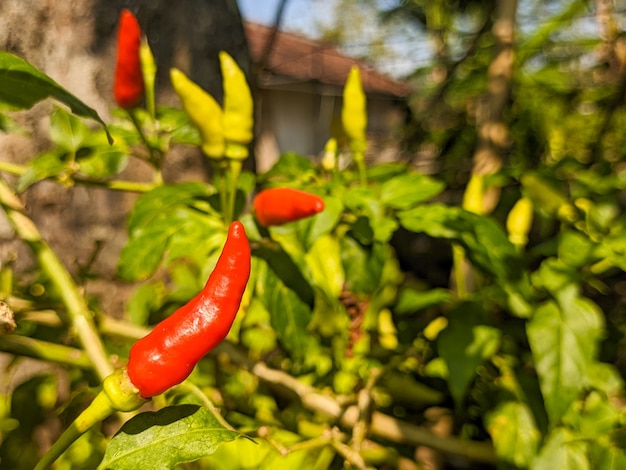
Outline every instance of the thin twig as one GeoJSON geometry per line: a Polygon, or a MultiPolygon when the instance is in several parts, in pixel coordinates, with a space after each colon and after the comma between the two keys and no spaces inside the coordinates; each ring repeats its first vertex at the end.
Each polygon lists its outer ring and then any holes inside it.
{"type": "Polygon", "coordinates": [[[91,369],[93,366],[88,356],[82,350],[58,344],[24,336],[11,334],[13,335],[0,335],[0,351],[66,365],[76,366],[82,369],[91,369]]]}
{"type": "Polygon", "coordinates": [[[82,346],[89,357],[98,376],[103,379],[109,375],[113,370],[106,353],[84,297],[68,271],[51,248],[42,238],[37,228],[33,222],[24,212],[24,207],[19,199],[0,177],[0,204],[5,211],[9,221],[18,236],[30,246],[37,259],[42,270],[54,285],[66,308],[71,325],[76,332],[82,346]]]}
{"type": "MultiPolygon", "coordinates": [[[[227,341],[223,341],[212,351],[212,355],[223,354],[236,364],[254,375],[264,383],[284,388],[296,395],[305,408],[336,420],[347,429],[352,429],[359,418],[359,408],[355,404],[344,409],[334,396],[317,392],[315,388],[304,383],[284,372],[270,368],[263,362],[255,362],[248,358],[245,353],[235,345],[227,341]]],[[[424,445],[451,455],[462,456],[473,461],[494,464],[497,460],[491,443],[466,440],[454,437],[438,437],[426,428],[402,421],[377,411],[372,411],[369,435],[392,442],[415,446],[424,445]]],[[[99,324],[101,333],[133,340],[141,338],[149,332],[148,328],[138,326],[108,317],[103,317],[99,324]]]]}

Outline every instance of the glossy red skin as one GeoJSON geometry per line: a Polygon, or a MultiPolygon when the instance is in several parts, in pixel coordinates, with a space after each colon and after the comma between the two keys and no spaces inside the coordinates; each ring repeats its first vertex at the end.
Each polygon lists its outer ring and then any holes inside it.
{"type": "Polygon", "coordinates": [[[290,188],[272,188],[260,192],[255,198],[253,203],[255,216],[259,223],[265,227],[281,225],[315,215],[324,209],[324,201],[319,197],[312,194],[290,188]]]}
{"type": "Polygon", "coordinates": [[[144,93],[144,83],[141,68],[140,54],[141,34],[141,29],[135,16],[128,9],[123,9],[120,13],[118,25],[117,40],[117,58],[114,81],[114,95],[116,103],[121,107],[127,109],[133,108],[140,103],[144,93]]]}
{"type": "Polygon", "coordinates": [[[215,267],[202,291],[194,298],[156,326],[151,333],[136,342],[130,350],[127,372],[131,382],[139,391],[142,397],[147,398],[160,394],[187,378],[199,360],[226,337],[236,316],[250,273],[250,247],[243,225],[239,222],[232,222],[225,245],[215,267]]]}

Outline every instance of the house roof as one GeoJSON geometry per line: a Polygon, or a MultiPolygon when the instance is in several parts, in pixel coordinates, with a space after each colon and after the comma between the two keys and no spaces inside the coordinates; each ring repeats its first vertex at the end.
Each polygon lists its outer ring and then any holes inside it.
{"type": "MultiPolygon", "coordinates": [[[[365,92],[402,98],[407,96],[412,89],[408,84],[397,81],[374,70],[362,62],[350,57],[341,54],[331,45],[318,41],[311,40],[298,35],[277,30],[273,46],[269,56],[266,60],[264,70],[273,74],[283,76],[299,82],[308,82],[312,81],[332,86],[343,87],[347,78],[350,68],[354,65],[358,65],[361,73],[361,78],[365,92]]],[[[271,37],[273,28],[252,22],[244,22],[244,29],[247,39],[252,62],[257,66],[262,59],[267,42],[271,37]]]]}

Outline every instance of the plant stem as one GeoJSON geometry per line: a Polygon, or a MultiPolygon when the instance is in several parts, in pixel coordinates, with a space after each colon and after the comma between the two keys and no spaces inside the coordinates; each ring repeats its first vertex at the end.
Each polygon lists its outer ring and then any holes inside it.
{"type": "MultiPolygon", "coordinates": [[[[359,410],[357,406],[350,406],[346,409],[332,396],[319,393],[311,386],[282,371],[270,368],[265,363],[252,361],[234,345],[227,341],[223,341],[213,350],[212,354],[223,354],[239,366],[244,368],[267,384],[279,386],[291,390],[290,396],[296,395],[304,407],[310,410],[335,419],[346,429],[352,429],[359,419],[359,410]]],[[[487,442],[472,441],[456,437],[443,437],[437,436],[424,427],[403,421],[374,410],[371,415],[369,434],[388,441],[415,446],[424,445],[448,454],[461,456],[474,461],[495,464],[496,458],[493,447],[487,442]]]]}
{"type": "Polygon", "coordinates": [[[105,393],[101,391],[92,402],[74,421],[44,455],[33,470],[44,470],[50,467],[63,453],[73,443],[83,434],[88,431],[91,427],[100,422],[112,414],[114,410],[109,399],[105,393]]]}
{"type": "Polygon", "coordinates": [[[361,186],[365,186],[367,185],[367,181],[366,166],[364,160],[364,156],[361,152],[360,154],[356,154],[354,158],[357,165],[358,172],[359,174],[359,178],[361,186]]]}
{"type": "Polygon", "coordinates": [[[453,263],[454,277],[457,296],[460,300],[467,296],[466,270],[466,261],[464,249],[457,244],[453,244],[452,248],[453,254],[453,263]]]}
{"type": "MultiPolygon", "coordinates": [[[[101,181],[78,177],[74,177],[73,181],[89,186],[93,186],[106,188],[112,190],[132,192],[143,193],[148,192],[154,188],[156,184],[122,180],[115,180],[101,181]]],[[[16,175],[23,175],[27,170],[27,166],[0,161],[0,171],[2,171],[16,175]]]]}
{"type": "Polygon", "coordinates": [[[4,162],[0,161],[0,171],[3,171],[17,175],[21,175],[25,173],[26,171],[26,167],[22,165],[14,164],[8,162],[4,162]]]}
{"type": "Polygon", "coordinates": [[[72,327],[75,329],[82,346],[90,359],[98,376],[102,379],[110,375],[113,369],[109,361],[85,300],[71,276],[49,245],[42,239],[41,235],[32,220],[25,215],[22,203],[1,178],[0,181],[0,204],[4,209],[11,224],[17,235],[29,245],[34,253],[43,271],[53,284],[60,296],[67,310],[72,327]]]}
{"type": "Polygon", "coordinates": [[[28,337],[17,335],[5,335],[0,337],[0,351],[11,353],[66,365],[75,366],[84,369],[92,369],[92,364],[89,358],[84,351],[74,348],[28,337]]]}
{"type": "Polygon", "coordinates": [[[214,175],[214,184],[218,191],[220,203],[220,208],[227,227],[230,223],[226,217],[227,199],[228,201],[227,193],[226,174],[226,170],[221,161],[216,162],[212,161],[213,165],[214,175]]]}
{"type": "Polygon", "coordinates": [[[136,182],[134,181],[118,180],[101,181],[86,179],[78,177],[73,180],[86,186],[100,187],[112,190],[129,192],[144,193],[148,192],[155,188],[158,185],[154,183],[136,182]]]}
{"type": "Polygon", "coordinates": [[[227,227],[233,221],[237,189],[239,176],[242,168],[242,162],[239,160],[230,160],[227,175],[227,191],[228,196],[226,202],[227,206],[224,214],[227,227]]]}
{"type": "MultiPolygon", "coordinates": [[[[158,170],[158,174],[160,175],[160,162],[161,158],[156,154],[155,150],[150,143],[147,138],[140,123],[135,114],[133,109],[129,109],[127,112],[142,141],[147,149],[149,153],[149,160],[152,165],[158,170]]],[[[159,180],[155,175],[155,181],[159,180]]]]}

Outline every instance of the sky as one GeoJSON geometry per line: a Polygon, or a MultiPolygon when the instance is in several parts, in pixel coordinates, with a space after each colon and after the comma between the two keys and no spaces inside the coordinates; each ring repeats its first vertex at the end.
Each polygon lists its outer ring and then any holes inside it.
{"type": "MultiPolygon", "coordinates": [[[[313,35],[315,30],[314,23],[314,18],[316,18],[316,13],[323,9],[323,5],[324,1],[316,0],[314,7],[311,0],[289,0],[286,7],[283,17],[282,22],[284,28],[290,31],[298,31],[308,35],[313,35]]],[[[241,12],[244,19],[268,25],[273,24],[277,8],[280,0],[238,0],[238,4],[241,12]]]]}
{"type": "MultiPolygon", "coordinates": [[[[334,0],[289,0],[283,15],[281,26],[284,30],[297,33],[315,39],[317,35],[316,25],[334,21],[334,0]]],[[[376,68],[380,71],[397,78],[401,78],[414,71],[416,66],[422,65],[426,57],[425,52],[426,46],[425,41],[418,45],[414,42],[413,38],[403,37],[397,39],[396,43],[391,42],[387,44],[393,53],[384,60],[379,60],[376,64],[376,68]]],[[[274,23],[276,11],[280,0],[237,0],[242,15],[245,20],[271,25],[274,23]]],[[[363,51],[363,45],[356,44],[343,51],[346,55],[357,54],[363,51]]],[[[390,0],[381,0],[380,5],[386,5],[394,2],[390,0]]]]}

